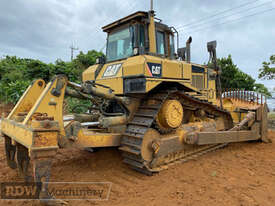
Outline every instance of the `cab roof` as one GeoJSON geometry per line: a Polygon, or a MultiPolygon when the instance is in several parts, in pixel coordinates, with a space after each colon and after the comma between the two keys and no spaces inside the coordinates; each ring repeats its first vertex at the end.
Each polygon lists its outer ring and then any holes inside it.
{"type": "Polygon", "coordinates": [[[130,21],[144,18],[148,18],[148,12],[142,11],[138,11],[118,20],[103,27],[102,28],[104,32],[108,32],[117,27],[123,24],[130,22],[130,21]]]}

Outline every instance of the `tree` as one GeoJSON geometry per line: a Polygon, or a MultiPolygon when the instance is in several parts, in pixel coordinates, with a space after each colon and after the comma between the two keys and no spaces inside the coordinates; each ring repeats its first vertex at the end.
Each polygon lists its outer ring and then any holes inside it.
{"type": "Polygon", "coordinates": [[[96,58],[103,55],[103,53],[93,50],[86,53],[81,52],[72,62],[66,62],[59,59],[53,63],[47,64],[38,60],[23,58],[19,58],[15,56],[7,56],[0,60],[0,101],[4,101],[6,103],[12,103],[16,102],[31,82],[35,79],[39,78],[44,79],[47,83],[54,76],[60,74],[65,74],[70,81],[77,82],[81,82],[81,75],[83,71],[96,62],[96,58]]]}
{"type": "Polygon", "coordinates": [[[26,62],[26,68],[23,72],[24,79],[32,80],[34,79],[38,79],[40,78],[46,80],[44,81],[49,81],[51,77],[50,75],[50,71],[52,66],[49,64],[44,63],[38,60],[27,59],[26,62]]]}
{"type": "Polygon", "coordinates": [[[272,96],[271,95],[267,88],[262,84],[257,84],[255,79],[254,79],[249,75],[241,71],[233,62],[231,55],[230,55],[226,58],[222,58],[217,61],[222,71],[221,77],[222,89],[228,89],[232,88],[237,89],[242,89],[250,91],[256,91],[264,94],[268,96],[272,96]]]}
{"type": "Polygon", "coordinates": [[[272,96],[268,89],[262,84],[255,84],[254,91],[256,91],[256,92],[264,94],[268,96],[269,97],[271,97],[272,96]]]}
{"type": "Polygon", "coordinates": [[[254,87],[255,81],[251,76],[241,71],[233,62],[231,55],[230,55],[226,58],[224,58],[218,59],[218,64],[220,67],[222,71],[221,77],[222,89],[227,89],[232,88],[239,89],[243,89],[252,91],[254,87]]]}
{"type": "Polygon", "coordinates": [[[263,62],[262,64],[262,68],[258,71],[260,72],[259,74],[259,78],[261,79],[270,80],[275,79],[275,55],[272,55],[269,62],[263,62]],[[273,67],[270,66],[274,65],[273,66],[273,67]]]}
{"type": "Polygon", "coordinates": [[[90,66],[95,64],[97,58],[104,55],[102,52],[98,52],[94,50],[91,50],[86,53],[88,54],[84,54],[81,50],[80,52],[73,61],[74,65],[79,69],[84,70],[82,69],[86,69],[90,66]]]}

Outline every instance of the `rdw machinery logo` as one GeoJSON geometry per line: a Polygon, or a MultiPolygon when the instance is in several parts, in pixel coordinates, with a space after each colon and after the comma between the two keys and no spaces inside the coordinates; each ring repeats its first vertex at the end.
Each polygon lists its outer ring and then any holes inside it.
{"type": "Polygon", "coordinates": [[[41,189],[42,183],[28,182],[3,182],[5,183],[1,183],[1,199],[38,199],[41,189]]]}

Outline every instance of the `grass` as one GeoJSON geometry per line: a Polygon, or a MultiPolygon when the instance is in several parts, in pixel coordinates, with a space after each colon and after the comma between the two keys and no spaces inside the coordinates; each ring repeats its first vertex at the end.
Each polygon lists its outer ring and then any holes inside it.
{"type": "Polygon", "coordinates": [[[273,120],[275,120],[275,112],[270,112],[268,115],[268,119],[273,120]]]}

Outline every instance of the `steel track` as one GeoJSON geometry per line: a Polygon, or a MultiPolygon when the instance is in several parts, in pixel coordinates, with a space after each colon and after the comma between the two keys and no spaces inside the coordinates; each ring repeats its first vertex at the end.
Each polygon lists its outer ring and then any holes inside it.
{"type": "Polygon", "coordinates": [[[184,151],[172,153],[168,155],[164,159],[163,164],[152,168],[151,162],[147,162],[142,158],[141,151],[143,138],[148,129],[154,127],[154,121],[161,107],[166,100],[171,97],[177,97],[184,102],[183,106],[187,106],[192,107],[196,109],[203,109],[212,115],[222,117],[227,125],[228,129],[232,128],[232,119],[230,113],[204,100],[200,100],[199,98],[185,94],[183,91],[179,91],[174,89],[175,90],[162,90],[155,93],[150,94],[144,98],[141,104],[134,115],[133,119],[127,124],[127,128],[125,132],[122,137],[122,141],[120,149],[122,153],[124,163],[128,164],[133,169],[151,176],[155,172],[157,172],[168,168],[168,166],[176,163],[183,162],[193,159],[204,154],[221,148],[228,144],[211,145],[186,154],[184,151]]]}

